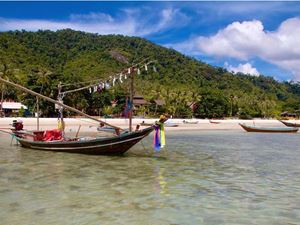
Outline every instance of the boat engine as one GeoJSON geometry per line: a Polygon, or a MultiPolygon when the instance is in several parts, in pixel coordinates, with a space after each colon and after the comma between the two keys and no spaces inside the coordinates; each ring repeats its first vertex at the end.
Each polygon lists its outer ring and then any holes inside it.
{"type": "Polygon", "coordinates": [[[19,120],[13,120],[12,126],[14,130],[18,131],[23,130],[23,121],[19,120]]]}

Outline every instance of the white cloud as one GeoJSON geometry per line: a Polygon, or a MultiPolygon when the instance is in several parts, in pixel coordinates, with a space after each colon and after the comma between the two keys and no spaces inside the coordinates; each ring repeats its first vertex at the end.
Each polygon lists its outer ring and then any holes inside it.
{"type": "Polygon", "coordinates": [[[180,27],[186,24],[187,24],[190,19],[188,16],[183,13],[178,9],[169,8],[161,11],[161,20],[158,27],[161,29],[166,29],[172,27],[180,27]]]}
{"type": "Polygon", "coordinates": [[[153,11],[153,9],[138,9],[134,10],[128,9],[124,9],[120,14],[113,17],[109,14],[94,12],[87,14],[71,14],[69,19],[64,21],[52,20],[24,19],[14,19],[0,18],[0,31],[17,30],[26,30],[30,31],[45,30],[56,30],[69,28],[71,29],[100,34],[120,34],[132,36],[145,36],[171,28],[183,26],[190,19],[178,9],[167,8],[160,11],[153,11]]]}
{"type": "Polygon", "coordinates": [[[227,56],[236,58],[246,60],[255,54],[259,49],[258,43],[261,43],[265,37],[264,36],[263,27],[260,21],[250,21],[248,22],[242,22],[244,23],[235,22],[229,25],[224,29],[219,31],[216,35],[209,37],[198,37],[196,40],[196,44],[199,49],[203,52],[210,55],[221,56],[227,56]]]}
{"type": "Polygon", "coordinates": [[[84,22],[80,20],[63,21],[39,20],[28,20],[12,19],[8,19],[0,18],[0,30],[4,31],[11,30],[25,30],[29,31],[46,30],[51,30],[56,31],[56,30],[69,28],[71,29],[89,32],[93,33],[106,34],[112,34],[114,33],[128,35],[135,35],[135,26],[132,22],[128,21],[118,23],[106,21],[104,22],[100,21],[96,22],[97,21],[84,22]]]}
{"type": "Polygon", "coordinates": [[[236,67],[233,66],[228,64],[229,63],[225,62],[225,68],[229,71],[235,73],[240,73],[238,72],[251,75],[255,76],[259,76],[260,74],[257,70],[256,68],[252,67],[252,65],[250,63],[240,64],[236,67]]]}
{"type": "Polygon", "coordinates": [[[175,45],[173,46],[177,49],[185,52],[188,50],[199,53],[219,57],[229,57],[245,61],[256,58],[256,57],[287,70],[291,72],[296,80],[300,80],[300,18],[297,17],[288,19],[281,23],[277,30],[273,31],[269,31],[265,30],[262,22],[257,20],[240,22],[233,22],[223,29],[219,30],[216,34],[208,37],[201,36],[193,38],[186,42],[175,45]]]}
{"type": "Polygon", "coordinates": [[[71,14],[70,16],[70,20],[76,22],[84,21],[87,22],[96,21],[109,22],[113,22],[114,20],[111,15],[103,13],[98,13],[92,12],[88,14],[71,14]]]}

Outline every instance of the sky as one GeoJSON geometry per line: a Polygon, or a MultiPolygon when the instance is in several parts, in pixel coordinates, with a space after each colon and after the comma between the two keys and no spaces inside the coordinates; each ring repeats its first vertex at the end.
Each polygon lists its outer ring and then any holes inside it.
{"type": "Polygon", "coordinates": [[[300,81],[300,2],[252,2],[242,1],[228,2],[224,1],[218,2],[184,2],[172,1],[160,2],[156,1],[148,2],[133,1],[129,2],[122,1],[114,2],[62,2],[56,1],[54,2],[0,2],[0,31],[19,30],[35,31],[40,30],[56,30],[68,28],[92,33],[105,34],[118,34],[142,37],[154,43],[170,48],[214,66],[219,66],[235,73],[241,72],[255,76],[264,75],[273,77],[277,80],[300,81]]]}

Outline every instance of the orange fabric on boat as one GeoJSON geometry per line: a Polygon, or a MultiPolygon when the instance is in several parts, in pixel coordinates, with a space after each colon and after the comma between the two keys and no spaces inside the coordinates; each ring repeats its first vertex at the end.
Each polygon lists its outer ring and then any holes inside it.
{"type": "Polygon", "coordinates": [[[49,141],[58,140],[62,140],[63,136],[62,138],[62,131],[61,131],[57,129],[52,129],[54,130],[48,130],[44,132],[43,141],[49,141]]]}

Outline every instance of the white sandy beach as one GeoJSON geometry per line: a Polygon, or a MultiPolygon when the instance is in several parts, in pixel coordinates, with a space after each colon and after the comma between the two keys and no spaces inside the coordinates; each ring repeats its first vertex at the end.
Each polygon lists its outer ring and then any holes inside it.
{"type": "MultiPolygon", "coordinates": [[[[262,126],[273,127],[285,127],[282,123],[277,120],[273,119],[262,119],[244,120],[234,119],[216,120],[212,120],[220,123],[216,124],[210,123],[209,119],[192,119],[199,122],[196,124],[187,124],[183,123],[183,119],[170,119],[169,122],[175,123],[179,125],[178,127],[166,127],[167,130],[176,130],[180,131],[185,130],[233,130],[242,129],[239,125],[239,123],[244,123],[250,125],[262,126]]],[[[80,132],[95,132],[98,125],[97,122],[89,119],[81,118],[65,118],[65,132],[76,132],[81,124],[80,132]]],[[[22,120],[24,125],[24,129],[32,130],[36,129],[37,122],[37,118],[24,118],[16,117],[18,118],[9,117],[7,118],[0,118],[0,128],[10,128],[13,120],[18,119],[22,120]]],[[[53,129],[57,128],[57,118],[40,118],[39,121],[40,126],[40,130],[46,130],[53,129]]],[[[118,126],[122,128],[127,128],[129,123],[128,119],[120,118],[115,118],[113,119],[101,119],[109,123],[118,126]]],[[[137,124],[139,124],[143,122],[148,123],[153,123],[159,119],[155,119],[133,118],[133,127],[135,128],[137,124]]],[[[300,123],[300,120],[295,120],[295,122],[300,123]]]]}

